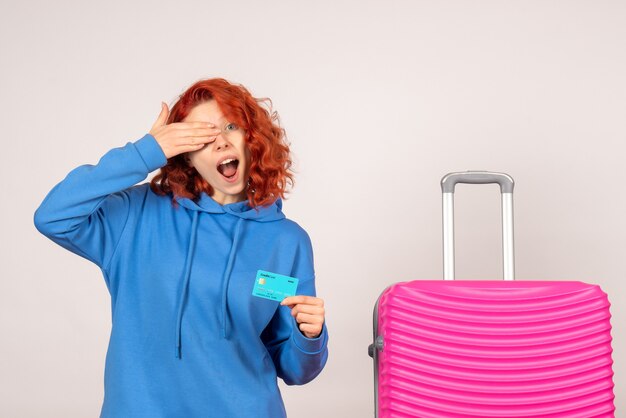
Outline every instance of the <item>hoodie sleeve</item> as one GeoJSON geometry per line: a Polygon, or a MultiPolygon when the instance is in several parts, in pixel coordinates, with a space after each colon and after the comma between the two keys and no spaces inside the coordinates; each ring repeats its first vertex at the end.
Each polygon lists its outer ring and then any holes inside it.
{"type": "Polygon", "coordinates": [[[132,186],[145,179],[150,172],[167,164],[167,158],[155,138],[151,134],[147,134],[135,142],[128,142],[125,146],[111,149],[102,157],[96,165],[85,164],[77,167],[68,173],[66,177],[52,188],[34,213],[34,224],[38,231],[63,247],[95,263],[102,269],[107,268],[126,224],[133,199],[131,198],[132,186]]]}
{"type": "MultiPolygon", "coordinates": [[[[273,360],[279,377],[288,385],[300,385],[310,382],[321,372],[325,365],[328,357],[328,334],[326,320],[319,336],[315,338],[308,338],[301,332],[295,319],[291,314],[291,309],[287,306],[279,306],[274,316],[264,331],[261,337],[273,360]]],[[[297,294],[301,295],[316,296],[312,249],[308,235],[304,233],[306,239],[304,243],[299,249],[297,258],[292,276],[299,279],[297,294]]]]}

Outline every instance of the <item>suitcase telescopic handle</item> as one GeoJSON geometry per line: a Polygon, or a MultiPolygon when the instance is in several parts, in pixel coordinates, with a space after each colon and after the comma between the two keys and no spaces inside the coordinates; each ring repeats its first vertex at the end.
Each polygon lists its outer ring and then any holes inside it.
{"type": "Polygon", "coordinates": [[[514,181],[509,174],[484,171],[467,171],[446,174],[441,181],[443,196],[443,234],[444,268],[444,280],[454,280],[455,275],[454,266],[454,191],[457,183],[480,184],[490,184],[495,183],[500,184],[502,208],[502,232],[504,280],[514,280],[514,253],[513,230],[513,195],[514,181]]]}

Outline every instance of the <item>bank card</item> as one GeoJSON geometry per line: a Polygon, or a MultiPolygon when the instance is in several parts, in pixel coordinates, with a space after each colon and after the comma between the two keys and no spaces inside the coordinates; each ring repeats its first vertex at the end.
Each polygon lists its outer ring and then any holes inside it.
{"type": "Polygon", "coordinates": [[[252,295],[280,302],[285,298],[289,296],[295,296],[297,288],[298,282],[297,278],[282,275],[258,269],[252,295]]]}

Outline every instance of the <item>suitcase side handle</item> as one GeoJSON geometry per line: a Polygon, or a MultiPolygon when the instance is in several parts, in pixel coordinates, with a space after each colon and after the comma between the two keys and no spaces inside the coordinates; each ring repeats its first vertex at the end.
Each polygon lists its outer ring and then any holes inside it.
{"type": "Polygon", "coordinates": [[[481,171],[467,171],[446,174],[441,181],[443,200],[443,234],[444,268],[444,280],[454,280],[455,273],[454,268],[454,192],[457,183],[482,184],[499,183],[501,192],[502,212],[502,236],[504,280],[514,280],[514,253],[513,230],[513,194],[514,182],[512,177],[504,173],[481,171]]]}

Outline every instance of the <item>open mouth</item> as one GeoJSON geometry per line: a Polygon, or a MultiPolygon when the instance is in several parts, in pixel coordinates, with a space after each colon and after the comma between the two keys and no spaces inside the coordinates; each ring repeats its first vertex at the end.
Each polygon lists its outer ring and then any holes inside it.
{"type": "Polygon", "coordinates": [[[230,179],[234,177],[237,172],[237,168],[239,164],[239,160],[232,158],[228,158],[221,162],[217,167],[218,172],[220,172],[225,178],[230,179]]]}

